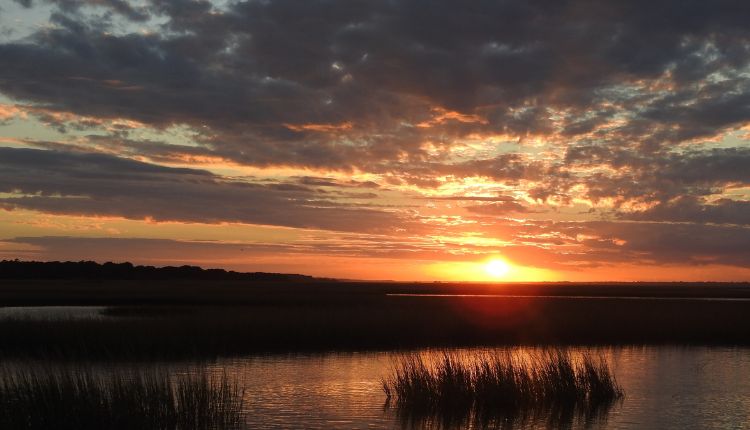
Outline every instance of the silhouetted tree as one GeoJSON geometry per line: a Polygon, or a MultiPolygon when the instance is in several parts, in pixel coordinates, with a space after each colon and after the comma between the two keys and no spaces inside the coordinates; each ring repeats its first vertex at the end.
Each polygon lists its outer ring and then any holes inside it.
{"type": "Polygon", "coordinates": [[[0,260],[0,279],[78,279],[117,280],[235,280],[258,281],[310,281],[316,279],[310,276],[291,274],[268,273],[262,272],[245,273],[220,269],[203,269],[197,266],[184,265],[179,267],[171,266],[161,267],[134,265],[128,262],[122,263],[107,262],[102,264],[92,261],[66,262],[53,261],[49,262],[27,261],[16,260],[0,260]]]}

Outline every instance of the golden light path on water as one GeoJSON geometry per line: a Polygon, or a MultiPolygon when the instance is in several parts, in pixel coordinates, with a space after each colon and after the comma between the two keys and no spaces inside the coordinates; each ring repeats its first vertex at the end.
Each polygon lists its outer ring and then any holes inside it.
{"type": "MultiPolygon", "coordinates": [[[[579,417],[573,417],[568,428],[619,429],[663,428],[668,429],[701,428],[744,428],[750,417],[750,383],[744,376],[750,369],[750,361],[745,348],[665,347],[605,347],[601,348],[572,348],[568,350],[575,358],[586,352],[607,361],[625,392],[625,398],[604,415],[586,423],[579,417]]],[[[245,384],[246,428],[321,428],[338,429],[361,428],[394,429],[419,428],[425,429],[442,428],[439,422],[428,420],[415,423],[402,423],[393,408],[385,407],[381,379],[388,375],[399,353],[381,352],[299,356],[271,356],[221,360],[210,367],[217,372],[226,373],[245,384]]],[[[491,349],[466,349],[452,350],[460,354],[487,353],[510,353],[522,360],[538,355],[543,349],[529,347],[491,349]]],[[[424,359],[431,360],[442,355],[441,350],[419,350],[424,359]]],[[[544,422],[531,422],[518,428],[545,429],[544,422]]]]}

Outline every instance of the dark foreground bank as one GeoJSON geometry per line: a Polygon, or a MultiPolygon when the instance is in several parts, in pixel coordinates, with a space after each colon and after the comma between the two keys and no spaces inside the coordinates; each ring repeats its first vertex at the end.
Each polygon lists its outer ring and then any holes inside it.
{"type": "Polygon", "coordinates": [[[750,301],[744,299],[748,291],[747,284],[421,284],[324,282],[318,283],[273,283],[164,281],[4,280],[0,288],[0,306],[90,305],[107,306],[99,319],[35,320],[15,317],[0,319],[0,355],[8,357],[109,358],[209,358],[253,353],[401,349],[428,347],[531,344],[600,345],[653,344],[750,345],[750,301]]]}

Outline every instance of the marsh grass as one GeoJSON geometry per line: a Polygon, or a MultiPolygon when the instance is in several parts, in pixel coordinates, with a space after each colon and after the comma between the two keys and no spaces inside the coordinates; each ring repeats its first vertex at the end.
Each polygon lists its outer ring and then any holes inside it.
{"type": "MultiPolygon", "coordinates": [[[[49,283],[0,281],[0,305],[84,305],[109,306],[96,318],[31,319],[18,314],[0,319],[0,359],[54,359],[70,361],[115,360],[191,360],[265,353],[395,350],[452,347],[531,345],[750,345],[750,301],[737,300],[625,299],[614,297],[606,299],[531,297],[401,297],[387,296],[385,292],[448,293],[468,292],[542,294],[624,294],[632,296],[658,294],[708,294],[709,287],[661,287],[661,293],[640,285],[618,287],[602,285],[551,286],[549,290],[524,284],[515,286],[462,286],[386,284],[278,285],[268,286],[240,284],[225,285],[202,282],[187,284],[174,283],[104,282],[97,284],[76,281],[49,283]]],[[[720,289],[718,294],[750,294],[750,287],[720,289]]]]}
{"type": "Polygon", "coordinates": [[[383,380],[383,389],[387,397],[387,406],[394,405],[402,419],[409,421],[439,421],[447,427],[473,420],[484,425],[507,423],[529,420],[547,420],[546,424],[555,427],[571,423],[576,417],[588,421],[603,418],[611,406],[625,394],[604,359],[585,354],[577,358],[558,349],[524,357],[508,353],[478,353],[470,355],[444,351],[436,360],[429,360],[419,354],[403,355],[394,363],[391,375],[383,380]]]}
{"type": "Polygon", "coordinates": [[[226,375],[220,376],[208,375],[205,371],[172,377],[164,372],[136,370],[131,371],[113,370],[97,373],[92,371],[68,368],[46,368],[17,370],[3,369],[0,379],[0,429],[158,429],[162,430],[193,429],[230,429],[239,428],[242,416],[242,390],[229,381],[226,375]]]}

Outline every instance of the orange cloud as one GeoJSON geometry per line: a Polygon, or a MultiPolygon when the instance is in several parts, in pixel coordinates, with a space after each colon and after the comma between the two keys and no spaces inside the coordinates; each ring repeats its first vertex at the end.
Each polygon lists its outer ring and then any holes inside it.
{"type": "Polygon", "coordinates": [[[451,111],[441,108],[433,108],[433,118],[421,122],[415,125],[421,128],[428,128],[445,123],[449,121],[455,121],[463,123],[469,123],[488,124],[488,120],[478,115],[472,114],[465,114],[455,111],[451,111]]]}
{"type": "Polygon", "coordinates": [[[4,104],[0,104],[0,121],[11,119],[17,117],[25,118],[26,114],[24,110],[21,109],[15,105],[4,104]]]}
{"type": "Polygon", "coordinates": [[[326,133],[348,130],[352,129],[353,125],[351,122],[345,122],[340,124],[317,124],[313,123],[299,124],[291,124],[285,123],[284,126],[289,129],[295,131],[310,131],[326,133]]]}

